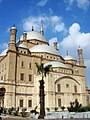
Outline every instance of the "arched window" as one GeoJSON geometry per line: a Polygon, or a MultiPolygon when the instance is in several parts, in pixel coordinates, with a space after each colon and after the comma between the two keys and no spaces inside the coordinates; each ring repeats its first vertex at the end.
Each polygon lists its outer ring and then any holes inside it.
{"type": "Polygon", "coordinates": [[[22,60],[21,65],[21,67],[24,67],[24,62],[22,60]]]}
{"type": "Polygon", "coordinates": [[[28,100],[28,107],[32,107],[32,100],[28,100]]]}
{"type": "Polygon", "coordinates": [[[58,107],[61,107],[61,99],[58,99],[58,107]]]}
{"type": "Polygon", "coordinates": [[[57,84],[57,92],[61,92],[61,85],[59,84],[57,84]]]}
{"type": "Polygon", "coordinates": [[[78,74],[78,69],[75,69],[75,74],[78,74]]]}
{"type": "Polygon", "coordinates": [[[31,69],[31,63],[29,63],[28,66],[29,69],[31,69]]]}
{"type": "Polygon", "coordinates": [[[32,81],[32,75],[29,74],[29,81],[32,81]]]}
{"type": "Polygon", "coordinates": [[[20,76],[20,80],[23,81],[24,79],[24,73],[21,73],[20,76]]]}
{"type": "Polygon", "coordinates": [[[23,107],[23,99],[20,99],[20,107],[23,107]]]}
{"type": "Polygon", "coordinates": [[[24,51],[24,54],[26,54],[26,51],[24,51]]]}
{"type": "Polygon", "coordinates": [[[77,86],[75,84],[74,88],[74,92],[77,93],[77,86]]]}

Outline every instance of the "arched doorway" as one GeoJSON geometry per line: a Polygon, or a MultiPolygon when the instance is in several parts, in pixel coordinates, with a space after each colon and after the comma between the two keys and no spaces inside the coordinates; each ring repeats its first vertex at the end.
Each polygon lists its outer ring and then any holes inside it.
{"type": "Polygon", "coordinates": [[[5,90],[6,92],[5,88],[0,88],[0,107],[4,107],[4,102],[5,90]]]}

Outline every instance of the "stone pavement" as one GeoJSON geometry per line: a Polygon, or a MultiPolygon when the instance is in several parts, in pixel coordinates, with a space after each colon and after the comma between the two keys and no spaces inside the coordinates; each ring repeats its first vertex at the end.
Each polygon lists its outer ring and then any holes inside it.
{"type": "MultiPolygon", "coordinates": [[[[28,117],[24,117],[12,116],[6,116],[2,117],[2,119],[0,119],[1,120],[37,120],[37,119],[28,117]]],[[[58,118],[54,119],[50,118],[51,119],[38,119],[40,120],[90,120],[90,118],[65,118],[61,119],[63,118],[58,118]]]]}

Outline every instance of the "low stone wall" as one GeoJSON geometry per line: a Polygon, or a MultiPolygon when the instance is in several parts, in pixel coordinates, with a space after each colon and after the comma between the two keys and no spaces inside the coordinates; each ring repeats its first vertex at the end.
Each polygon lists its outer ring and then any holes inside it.
{"type": "MultiPolygon", "coordinates": [[[[89,118],[62,118],[64,119],[61,118],[59,119],[39,119],[40,120],[90,120],[89,118]]],[[[37,120],[37,119],[31,118],[17,118],[13,117],[15,118],[4,118],[0,119],[1,120],[37,120]]]]}
{"type": "MultiPolygon", "coordinates": [[[[44,120],[90,120],[90,112],[47,112],[44,120]]],[[[38,113],[37,115],[33,114],[32,113],[32,117],[31,115],[28,117],[13,116],[8,115],[4,116],[2,114],[1,118],[2,117],[0,120],[37,120],[38,116],[38,113]]],[[[41,120],[43,120],[42,118],[41,120]]]]}
{"type": "Polygon", "coordinates": [[[64,118],[62,119],[68,118],[66,119],[70,118],[68,119],[73,118],[71,119],[78,118],[89,118],[89,120],[90,120],[90,112],[47,112],[45,118],[48,119],[57,119],[64,118]]]}

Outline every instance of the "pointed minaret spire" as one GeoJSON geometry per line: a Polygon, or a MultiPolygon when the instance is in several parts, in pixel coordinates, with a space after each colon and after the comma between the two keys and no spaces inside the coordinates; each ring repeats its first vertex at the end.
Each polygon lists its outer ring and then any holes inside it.
{"type": "Polygon", "coordinates": [[[79,49],[81,49],[80,46],[79,44],[79,49]]]}
{"type": "Polygon", "coordinates": [[[32,31],[34,31],[34,26],[32,26],[32,31]]]}
{"type": "Polygon", "coordinates": [[[68,57],[68,50],[66,52],[68,57]]]}
{"type": "Polygon", "coordinates": [[[84,66],[84,64],[83,53],[82,48],[81,50],[80,45],[78,51],[79,64],[79,65],[84,66]]]}
{"type": "Polygon", "coordinates": [[[43,25],[43,21],[41,20],[40,32],[41,35],[44,35],[44,30],[43,25]]]}

